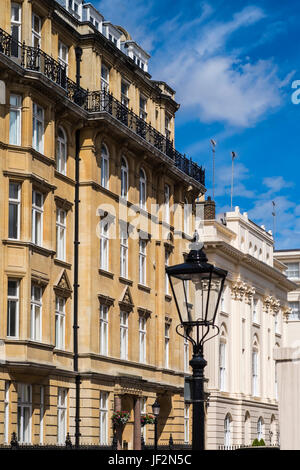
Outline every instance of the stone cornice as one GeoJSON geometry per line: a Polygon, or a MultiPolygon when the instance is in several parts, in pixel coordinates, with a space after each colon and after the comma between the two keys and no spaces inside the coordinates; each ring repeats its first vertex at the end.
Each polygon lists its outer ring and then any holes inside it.
{"type": "Polygon", "coordinates": [[[296,284],[286,278],[286,276],[274,268],[256,259],[252,256],[248,254],[245,254],[223,241],[211,241],[203,243],[206,250],[210,249],[219,251],[223,254],[240,262],[241,264],[250,268],[269,278],[271,278],[282,287],[288,290],[294,290],[297,288],[296,284]]]}

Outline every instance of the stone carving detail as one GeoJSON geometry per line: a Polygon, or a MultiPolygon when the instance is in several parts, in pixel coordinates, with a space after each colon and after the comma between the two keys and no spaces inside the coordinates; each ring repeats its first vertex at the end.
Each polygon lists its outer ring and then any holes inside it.
{"type": "Polygon", "coordinates": [[[254,294],[255,290],[254,288],[248,285],[244,282],[240,280],[239,280],[232,284],[231,290],[231,294],[233,299],[243,301],[243,300],[245,296],[247,301],[248,300],[249,296],[251,301],[251,296],[254,294]]]}
{"type": "Polygon", "coordinates": [[[268,296],[264,298],[263,303],[263,311],[267,313],[272,313],[270,312],[278,313],[278,312],[280,309],[280,301],[275,298],[276,297],[270,296],[268,296]]]}

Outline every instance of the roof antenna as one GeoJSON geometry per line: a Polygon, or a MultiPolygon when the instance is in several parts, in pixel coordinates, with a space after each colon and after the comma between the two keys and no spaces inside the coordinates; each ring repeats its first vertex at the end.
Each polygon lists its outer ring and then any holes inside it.
{"type": "Polygon", "coordinates": [[[233,192],[234,176],[234,160],[237,156],[237,154],[233,151],[231,152],[232,156],[232,169],[231,186],[231,211],[232,213],[233,203],[233,192]]]}
{"type": "Polygon", "coordinates": [[[213,202],[215,199],[214,195],[215,193],[215,148],[217,144],[215,140],[214,139],[210,139],[210,142],[212,147],[213,165],[212,177],[213,181],[212,183],[213,185],[212,192],[212,196],[213,202]]]}

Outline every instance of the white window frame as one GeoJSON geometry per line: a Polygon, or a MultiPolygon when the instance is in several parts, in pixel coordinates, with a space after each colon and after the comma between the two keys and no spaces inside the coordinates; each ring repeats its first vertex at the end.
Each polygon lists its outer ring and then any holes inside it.
{"type": "Polygon", "coordinates": [[[55,303],[56,303],[55,310],[55,348],[62,350],[66,349],[65,348],[65,319],[66,315],[65,310],[66,299],[64,297],[56,296],[55,303]],[[62,301],[62,306],[60,302],[60,301],[62,301]]]}
{"type": "Polygon", "coordinates": [[[300,302],[298,301],[289,301],[289,306],[292,310],[292,311],[289,315],[288,320],[300,320],[300,302]]]}
{"type": "Polygon", "coordinates": [[[104,304],[100,304],[100,326],[99,337],[100,341],[99,350],[101,355],[103,355],[107,356],[108,354],[108,314],[109,308],[108,306],[104,304]]]}
{"type": "Polygon", "coordinates": [[[168,369],[170,365],[169,362],[170,344],[170,325],[169,323],[165,323],[165,336],[164,334],[165,340],[165,368],[168,369]]]}
{"type": "MultiPolygon", "coordinates": [[[[12,3],[11,6],[11,34],[13,37],[13,28],[15,27],[17,31],[17,41],[21,43],[22,25],[22,5],[18,3],[12,3]],[[18,15],[19,19],[17,21],[13,15],[13,10],[15,7],[18,11],[18,15]]],[[[19,45],[17,45],[17,55],[14,55],[13,46],[12,49],[12,56],[15,57],[19,57],[20,53],[19,45]]]]}
{"type": "Polygon", "coordinates": [[[30,444],[32,431],[31,429],[32,425],[32,386],[28,384],[24,384],[18,383],[18,413],[17,417],[18,427],[18,442],[22,444],[30,444]]]}
{"type": "Polygon", "coordinates": [[[66,74],[67,76],[68,68],[68,61],[69,51],[69,47],[61,41],[59,39],[58,46],[58,62],[64,67],[65,67],[66,74]],[[65,59],[64,56],[64,51],[65,53],[65,59]]]}
{"type": "Polygon", "coordinates": [[[10,403],[10,383],[9,381],[5,381],[4,401],[4,443],[7,444],[9,443],[9,423],[10,403]]]}
{"type": "Polygon", "coordinates": [[[183,338],[184,354],[184,371],[187,372],[189,371],[189,341],[186,336],[183,338]]]}
{"type": "Polygon", "coordinates": [[[288,262],[290,263],[285,263],[287,267],[286,274],[286,276],[290,279],[299,279],[300,277],[300,263],[298,262],[288,262]]]}
{"type": "Polygon", "coordinates": [[[229,415],[227,414],[224,420],[224,444],[226,448],[230,447],[231,445],[231,432],[232,422],[229,415]]]}
{"type": "Polygon", "coordinates": [[[107,271],[109,270],[109,222],[106,220],[104,220],[100,222],[100,269],[107,271]]]}
{"type": "Polygon", "coordinates": [[[140,239],[139,242],[139,284],[144,285],[146,285],[147,275],[147,271],[146,267],[147,261],[147,244],[146,240],[140,239]]]}
{"type": "Polygon", "coordinates": [[[40,153],[44,153],[44,108],[35,103],[33,103],[33,128],[32,143],[33,149],[34,149],[40,153]]]}
{"type": "Polygon", "coordinates": [[[140,169],[139,184],[139,203],[141,208],[145,210],[146,210],[147,191],[146,189],[147,181],[145,172],[143,168],[140,169]]]}
{"type": "Polygon", "coordinates": [[[107,189],[109,189],[109,153],[107,148],[105,144],[102,144],[101,149],[101,186],[107,189]]]}
{"type": "Polygon", "coordinates": [[[107,445],[108,443],[108,392],[101,391],[100,394],[100,404],[99,429],[99,433],[100,445],[107,445]]]}
{"type": "Polygon", "coordinates": [[[169,279],[168,275],[166,271],[166,269],[169,265],[170,259],[170,251],[167,249],[165,249],[165,295],[169,295],[170,291],[169,284],[169,279]]]}
{"type": "Polygon", "coordinates": [[[44,195],[38,191],[34,190],[32,192],[32,242],[37,245],[41,246],[43,242],[43,214],[44,208],[43,210],[44,202],[44,195]],[[37,203],[37,195],[41,196],[41,204],[40,207],[37,203]]]}
{"type": "Polygon", "coordinates": [[[32,15],[32,47],[36,47],[41,48],[41,37],[42,23],[42,19],[37,14],[33,12],[32,15]],[[39,26],[39,30],[38,31],[34,29],[35,25],[35,17],[38,21],[39,26]],[[36,43],[37,41],[37,45],[36,43]]]}
{"type": "Polygon", "coordinates": [[[44,441],[44,386],[41,386],[40,389],[40,445],[42,445],[44,441]]]}
{"type": "Polygon", "coordinates": [[[21,146],[22,138],[22,96],[17,94],[11,93],[10,96],[10,118],[9,137],[9,141],[10,145],[21,146]],[[15,122],[13,122],[13,116],[15,116],[15,122]],[[15,100],[15,104],[11,102],[15,100]]]}
{"type": "Polygon", "coordinates": [[[101,91],[103,91],[107,93],[109,93],[109,68],[104,64],[102,64],[101,67],[101,91]]]}
{"type": "Polygon", "coordinates": [[[226,391],[226,344],[224,341],[220,341],[219,346],[219,385],[220,391],[226,391]]]}
{"type": "Polygon", "coordinates": [[[121,79],[121,102],[124,107],[129,108],[129,99],[128,97],[130,84],[126,81],[123,79],[121,79]],[[124,85],[125,90],[123,88],[124,85]],[[125,91],[125,93],[123,92],[125,91]]]}
{"type": "Polygon", "coordinates": [[[185,234],[189,234],[190,232],[190,206],[192,206],[188,203],[188,199],[186,197],[184,200],[184,204],[183,215],[184,219],[183,230],[185,234]]]}
{"type": "Polygon", "coordinates": [[[120,243],[120,276],[124,278],[128,278],[128,238],[127,231],[125,230],[121,230],[120,243]]]}
{"type": "Polygon", "coordinates": [[[263,421],[261,417],[260,416],[257,422],[257,438],[260,442],[261,439],[264,439],[264,425],[263,421]]]}
{"type": "Polygon", "coordinates": [[[146,98],[142,95],[140,95],[139,105],[140,107],[139,118],[145,121],[146,121],[147,117],[147,98],[146,98]]]}
{"type": "Polygon", "coordinates": [[[59,127],[58,130],[57,138],[56,159],[56,168],[58,172],[64,175],[66,175],[67,171],[67,138],[65,130],[61,127],[59,127]],[[61,132],[62,136],[59,135],[61,132]]]}
{"type": "Polygon", "coordinates": [[[68,390],[62,387],[58,387],[57,394],[57,441],[58,445],[65,445],[66,438],[67,432],[67,402],[68,390]]]}
{"type": "Polygon", "coordinates": [[[9,211],[8,232],[8,238],[11,239],[15,239],[19,240],[20,238],[20,220],[21,198],[21,184],[17,183],[13,181],[9,181],[9,211]],[[18,227],[14,227],[14,233],[16,230],[16,236],[9,236],[11,235],[10,231],[11,219],[10,209],[11,207],[15,208],[16,206],[16,212],[17,218],[16,222],[18,227]],[[17,187],[17,199],[11,196],[10,194],[10,190],[13,185],[17,187]]]}
{"type": "Polygon", "coordinates": [[[164,191],[164,207],[165,223],[170,224],[170,186],[167,184],[165,184],[164,191]]]}
{"type": "Polygon", "coordinates": [[[139,318],[139,362],[142,363],[146,363],[146,354],[147,348],[146,344],[147,340],[147,321],[145,317],[141,316],[139,318]]]}
{"type": "Polygon", "coordinates": [[[128,163],[124,156],[121,159],[121,198],[127,200],[128,194],[128,163]]]}
{"type": "Polygon", "coordinates": [[[189,412],[190,410],[190,406],[187,404],[185,404],[184,407],[184,441],[187,445],[189,442],[189,426],[190,416],[189,412]]]}
{"type": "Polygon", "coordinates": [[[9,294],[7,291],[7,337],[18,338],[19,336],[19,306],[20,302],[19,300],[20,282],[18,279],[12,278],[8,278],[7,289],[9,288],[9,283],[14,282],[15,284],[15,291],[16,291],[15,295],[9,294]],[[10,334],[8,333],[12,333],[11,328],[11,320],[12,314],[10,308],[10,306],[13,302],[15,305],[15,320],[14,318],[15,326],[15,334],[10,334]]]}
{"type": "MultiPolygon", "coordinates": [[[[147,398],[145,397],[141,397],[140,399],[141,415],[143,415],[147,414],[147,398]]],[[[145,443],[146,439],[146,430],[147,426],[146,425],[141,427],[141,433],[143,437],[145,443]]]]}
{"type": "Polygon", "coordinates": [[[256,397],[260,396],[259,395],[259,352],[253,349],[252,354],[252,395],[256,397]]]}
{"type": "Polygon", "coordinates": [[[252,300],[252,320],[254,323],[258,323],[259,322],[258,313],[258,299],[253,297],[252,300]]]}
{"type": "Polygon", "coordinates": [[[120,358],[123,359],[128,360],[128,321],[129,313],[127,312],[121,311],[120,314],[120,358]]]}
{"type": "Polygon", "coordinates": [[[42,288],[33,283],[31,286],[31,324],[30,328],[31,334],[31,340],[36,341],[42,341],[42,288]]]}
{"type": "Polygon", "coordinates": [[[57,259],[64,261],[66,260],[66,221],[67,215],[66,211],[62,209],[59,207],[57,207],[56,212],[56,255],[57,259]]]}
{"type": "Polygon", "coordinates": [[[171,120],[170,115],[169,117],[166,113],[165,118],[165,135],[168,140],[171,140],[171,136],[170,125],[171,120]]]}

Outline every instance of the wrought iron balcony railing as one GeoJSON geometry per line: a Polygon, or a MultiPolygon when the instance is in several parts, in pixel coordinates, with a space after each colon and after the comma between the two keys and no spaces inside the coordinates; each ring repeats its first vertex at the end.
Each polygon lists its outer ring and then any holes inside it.
{"type": "Polygon", "coordinates": [[[32,47],[15,40],[12,36],[0,28],[0,53],[2,53],[25,69],[38,72],[42,74],[65,90],[68,99],[91,113],[96,112],[106,112],[163,153],[172,159],[177,168],[203,185],[205,185],[205,170],[200,166],[177,151],[173,146],[173,142],[160,133],[143,119],[130,110],[108,92],[104,90],[91,92],[79,86],[73,81],[67,77],[67,70],[65,65],[58,62],[39,48],[32,47]]]}

